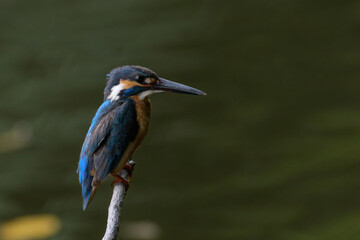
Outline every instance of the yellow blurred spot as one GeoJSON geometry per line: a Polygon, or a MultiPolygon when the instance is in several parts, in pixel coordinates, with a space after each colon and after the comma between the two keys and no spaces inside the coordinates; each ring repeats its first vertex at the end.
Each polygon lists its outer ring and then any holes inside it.
{"type": "Polygon", "coordinates": [[[0,132],[0,154],[3,153],[14,151],[27,147],[30,143],[33,136],[33,128],[31,124],[29,122],[25,121],[18,121],[20,122],[16,122],[12,128],[4,132],[0,132]]]}
{"type": "Polygon", "coordinates": [[[137,222],[124,222],[120,224],[120,235],[124,238],[122,239],[151,240],[157,239],[159,238],[161,234],[161,230],[159,226],[159,225],[154,222],[150,221],[139,221],[137,222]]]}
{"type": "Polygon", "coordinates": [[[0,240],[22,240],[26,239],[29,240],[42,239],[46,238],[55,234],[59,231],[61,226],[60,221],[56,216],[48,214],[42,215],[31,215],[19,217],[9,221],[0,224],[0,240]]]}

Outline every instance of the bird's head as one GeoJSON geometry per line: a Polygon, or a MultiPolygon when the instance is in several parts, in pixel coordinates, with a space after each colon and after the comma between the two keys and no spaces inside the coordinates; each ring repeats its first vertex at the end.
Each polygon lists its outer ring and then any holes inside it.
{"type": "Polygon", "coordinates": [[[112,70],[107,76],[107,82],[106,87],[104,91],[104,96],[105,100],[116,101],[121,99],[125,99],[129,97],[136,96],[141,100],[154,93],[163,92],[167,91],[172,92],[196,95],[206,95],[206,93],[194,88],[158,77],[156,73],[151,70],[144,67],[138,66],[122,66],[112,70]]]}

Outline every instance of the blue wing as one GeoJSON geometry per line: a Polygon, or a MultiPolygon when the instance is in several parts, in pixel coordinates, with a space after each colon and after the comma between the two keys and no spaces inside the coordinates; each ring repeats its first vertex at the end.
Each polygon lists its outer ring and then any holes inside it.
{"type": "Polygon", "coordinates": [[[135,104],[132,99],[128,99],[123,102],[118,103],[114,103],[107,100],[101,105],[92,121],[91,125],[86,137],[81,151],[79,164],[78,168],[79,180],[82,186],[83,205],[84,211],[94,194],[95,187],[116,167],[129,144],[132,141],[136,138],[139,127],[136,118],[136,113],[135,104]]]}

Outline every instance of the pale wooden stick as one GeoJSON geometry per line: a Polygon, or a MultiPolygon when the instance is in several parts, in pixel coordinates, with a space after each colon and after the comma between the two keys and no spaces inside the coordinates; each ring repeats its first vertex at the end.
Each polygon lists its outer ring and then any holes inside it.
{"type": "MultiPolygon", "coordinates": [[[[108,215],[106,231],[104,236],[101,240],[116,240],[118,235],[119,227],[119,222],[121,213],[121,209],[125,195],[126,195],[126,189],[124,184],[118,182],[114,184],[112,197],[108,210],[108,215]]],[[[128,180],[129,174],[127,170],[123,169],[119,175],[120,176],[126,180],[128,180]]],[[[132,170],[134,169],[135,163],[131,158],[127,163],[131,166],[132,170]]]]}

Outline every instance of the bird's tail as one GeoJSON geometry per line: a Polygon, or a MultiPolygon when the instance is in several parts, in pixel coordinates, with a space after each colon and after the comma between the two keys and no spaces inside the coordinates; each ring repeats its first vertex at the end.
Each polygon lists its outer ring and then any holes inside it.
{"type": "Polygon", "coordinates": [[[83,187],[83,211],[85,211],[87,207],[91,202],[95,194],[97,187],[98,186],[93,187],[89,186],[91,187],[84,189],[83,187]]]}
{"type": "Polygon", "coordinates": [[[92,176],[88,170],[87,162],[88,164],[87,158],[81,158],[79,162],[78,171],[77,171],[79,175],[79,181],[81,185],[82,189],[83,207],[84,212],[94,196],[97,187],[93,187],[93,184],[94,176],[92,176]]]}
{"type": "Polygon", "coordinates": [[[91,196],[92,194],[92,188],[90,184],[90,186],[88,185],[82,184],[82,189],[83,205],[83,210],[85,211],[90,202],[92,198],[91,196]]]}

